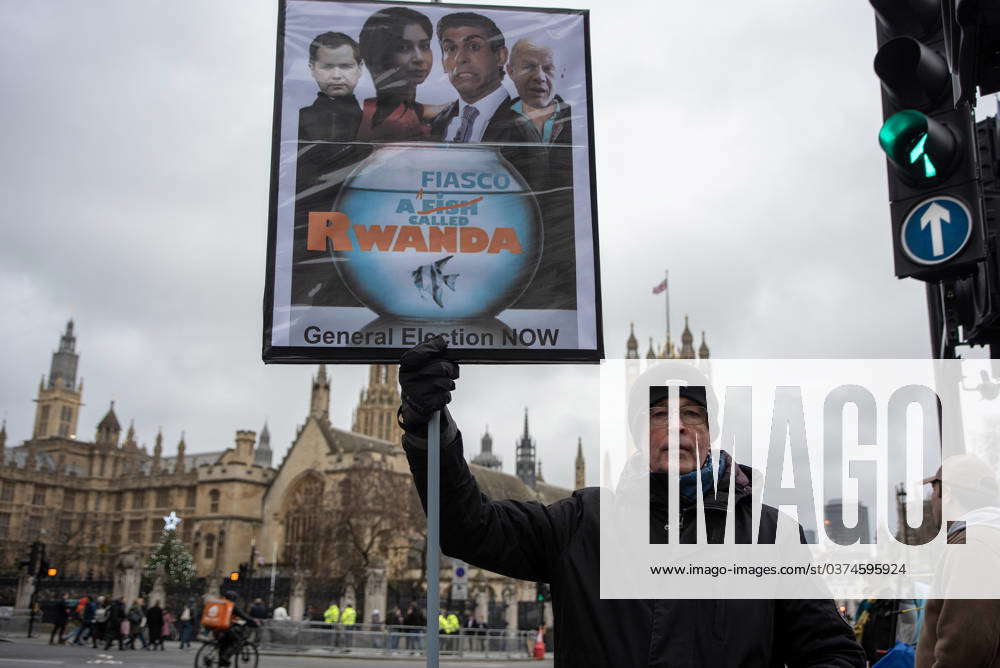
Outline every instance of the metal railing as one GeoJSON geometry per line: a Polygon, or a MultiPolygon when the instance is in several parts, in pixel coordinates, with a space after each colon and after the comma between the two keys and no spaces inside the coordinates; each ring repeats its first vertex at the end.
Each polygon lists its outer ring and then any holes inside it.
{"type": "MultiPolygon", "coordinates": [[[[410,656],[423,655],[428,647],[425,627],[361,624],[347,626],[317,622],[302,622],[265,620],[258,631],[259,647],[265,651],[285,651],[299,653],[361,654],[385,656],[410,656]]],[[[509,631],[498,629],[462,629],[454,634],[438,634],[440,654],[464,657],[500,658],[528,658],[535,639],[535,631],[509,631]]]]}

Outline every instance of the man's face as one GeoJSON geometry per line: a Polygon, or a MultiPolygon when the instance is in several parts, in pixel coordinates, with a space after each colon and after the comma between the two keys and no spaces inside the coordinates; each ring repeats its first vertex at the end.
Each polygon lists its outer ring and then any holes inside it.
{"type": "Polygon", "coordinates": [[[351,96],[361,75],[361,67],[355,59],[353,49],[348,45],[343,45],[333,49],[323,47],[317,48],[316,59],[309,62],[309,69],[321,92],[330,97],[351,96]]]}
{"type": "Polygon", "coordinates": [[[553,62],[552,53],[550,49],[523,49],[515,51],[515,55],[508,64],[507,71],[514,83],[518,93],[524,103],[533,108],[539,109],[547,107],[551,101],[554,93],[554,84],[555,66],[553,62]]]}
{"type": "Polygon", "coordinates": [[[506,47],[493,51],[486,40],[483,28],[462,26],[448,29],[440,36],[443,58],[443,67],[454,87],[465,102],[474,103],[495,90],[500,84],[502,68],[506,62],[508,54],[506,47]]]}
{"type": "MultiPolygon", "coordinates": [[[[681,397],[678,406],[679,474],[683,474],[700,469],[708,455],[710,442],[706,409],[700,404],[686,397],[681,397]]],[[[667,472],[669,467],[669,408],[665,399],[650,408],[649,444],[650,450],[650,472],[667,472]]]]}

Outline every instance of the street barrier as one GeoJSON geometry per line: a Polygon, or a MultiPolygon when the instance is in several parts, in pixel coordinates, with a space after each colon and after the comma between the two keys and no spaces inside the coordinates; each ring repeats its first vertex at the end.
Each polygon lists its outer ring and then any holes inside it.
{"type": "MultiPolygon", "coordinates": [[[[425,627],[358,624],[347,627],[337,624],[265,620],[258,631],[259,645],[262,651],[278,652],[348,654],[390,656],[421,656],[428,646],[425,627]]],[[[483,658],[529,658],[534,640],[534,631],[508,631],[500,629],[463,629],[453,634],[439,634],[439,652],[443,655],[483,658]]]]}

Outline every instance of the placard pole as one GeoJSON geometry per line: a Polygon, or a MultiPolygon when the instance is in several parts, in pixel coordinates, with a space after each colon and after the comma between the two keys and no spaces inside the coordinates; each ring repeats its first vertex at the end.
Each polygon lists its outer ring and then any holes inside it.
{"type": "Polygon", "coordinates": [[[428,449],[427,508],[427,580],[426,631],[427,649],[426,662],[427,668],[439,668],[439,598],[440,544],[440,412],[435,410],[428,425],[428,434],[427,445],[428,449]]]}

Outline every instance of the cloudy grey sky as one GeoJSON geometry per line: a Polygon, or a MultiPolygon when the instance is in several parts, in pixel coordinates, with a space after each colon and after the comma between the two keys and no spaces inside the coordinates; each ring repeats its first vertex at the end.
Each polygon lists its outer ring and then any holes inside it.
{"type": "MultiPolygon", "coordinates": [[[[85,388],[80,434],[89,439],[112,398],[123,421],[134,417],[141,441],[150,443],[161,424],[171,451],[183,429],[191,452],[227,447],[236,429],[258,429],[267,417],[279,457],[307,412],[310,366],[264,366],[260,361],[277,3],[236,1],[42,2],[0,4],[5,39],[0,41],[2,242],[0,246],[0,408],[13,443],[30,437],[36,387],[68,317],[76,318],[85,388]]],[[[776,0],[764,5],[727,0],[721,3],[604,2],[590,6],[605,342],[608,356],[621,356],[631,320],[644,352],[650,336],[663,339],[664,306],[650,291],[669,268],[674,328],[688,312],[696,335],[705,329],[713,354],[724,357],[927,357],[929,347],[922,285],[893,278],[883,159],[875,139],[881,119],[877,81],[870,66],[875,49],[874,18],[867,2],[776,0]]],[[[486,423],[509,471],[524,406],[529,406],[547,480],[570,486],[577,436],[583,437],[590,484],[597,482],[598,372],[593,366],[465,367],[453,409],[474,451],[486,423]]],[[[363,366],[334,367],[333,422],[345,428],[367,374],[363,366]]]]}

